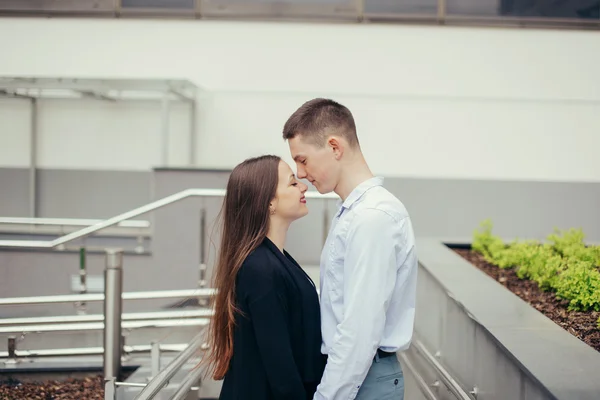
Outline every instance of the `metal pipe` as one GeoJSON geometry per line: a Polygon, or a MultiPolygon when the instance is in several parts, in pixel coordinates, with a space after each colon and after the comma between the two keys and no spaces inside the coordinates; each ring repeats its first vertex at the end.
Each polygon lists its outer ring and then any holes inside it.
{"type": "MultiPolygon", "coordinates": [[[[84,348],[45,349],[31,350],[15,350],[16,357],[21,358],[34,357],[32,358],[47,357],[78,356],[83,356],[104,355],[104,347],[86,347],[84,348]]],[[[147,345],[133,345],[129,346],[124,346],[123,349],[124,354],[146,353],[151,352],[151,346],[147,345]]],[[[161,344],[160,348],[162,352],[182,352],[187,346],[187,344],[161,344]]],[[[11,357],[10,352],[0,352],[0,358],[7,358],[11,357]]]]}
{"type": "Polygon", "coordinates": [[[37,177],[38,129],[38,102],[36,98],[31,98],[31,115],[30,138],[30,157],[29,180],[29,189],[30,210],[29,214],[33,218],[37,217],[38,213],[38,195],[37,190],[38,186],[37,177]]]}
{"type": "MultiPolygon", "coordinates": [[[[104,301],[104,293],[89,293],[83,295],[79,294],[71,295],[38,296],[28,297],[0,298],[0,305],[18,305],[41,304],[64,303],[79,302],[77,301],[93,302],[104,301]]],[[[122,294],[122,300],[136,300],[161,299],[187,297],[205,297],[212,296],[216,293],[216,289],[210,288],[192,289],[170,290],[158,291],[136,292],[126,292],[122,294]]]]}
{"type": "Polygon", "coordinates": [[[438,400],[422,377],[408,358],[405,353],[400,353],[399,356],[402,362],[401,364],[411,373],[413,377],[420,389],[422,394],[426,397],[427,400],[438,400]]]}
{"type": "Polygon", "coordinates": [[[106,252],[106,267],[104,276],[105,280],[104,323],[103,339],[104,349],[103,363],[104,379],[119,379],[121,372],[122,343],[121,336],[122,292],[123,283],[122,278],[123,271],[122,271],[123,249],[118,249],[114,250],[108,249],[106,252]]]}
{"type": "Polygon", "coordinates": [[[10,336],[8,339],[8,358],[15,359],[16,359],[16,337],[14,336],[10,336]]]}
{"type": "Polygon", "coordinates": [[[169,152],[169,135],[170,113],[169,92],[165,92],[162,99],[161,108],[161,139],[162,157],[161,162],[164,167],[168,166],[169,152]]]}
{"type": "MultiPolygon", "coordinates": [[[[94,219],[82,219],[60,218],[35,218],[13,217],[0,217],[0,224],[32,225],[71,226],[90,226],[101,222],[104,220],[94,219]]],[[[115,225],[119,227],[130,228],[150,228],[150,222],[143,220],[124,220],[115,225]]]]}
{"type": "MultiPolygon", "coordinates": [[[[183,400],[187,398],[189,393],[198,382],[202,374],[202,369],[196,366],[191,370],[188,373],[180,384],[176,392],[171,396],[171,400],[183,400]]],[[[194,398],[198,398],[196,395],[194,398]]]]}
{"type": "Polygon", "coordinates": [[[443,23],[445,19],[446,15],[446,8],[447,10],[446,4],[446,0],[438,0],[437,7],[437,18],[439,23],[443,23]]]}
{"type": "MultiPolygon", "coordinates": [[[[147,385],[146,383],[132,382],[115,382],[116,387],[117,386],[130,387],[146,387],[147,385]]],[[[194,390],[199,390],[199,387],[193,387],[193,386],[189,389],[194,390]]],[[[173,399],[172,397],[171,400],[173,399]]]]}
{"type": "MultiPolygon", "coordinates": [[[[104,322],[93,322],[91,323],[77,323],[67,324],[61,323],[55,324],[33,325],[10,326],[0,327],[0,333],[23,333],[64,332],[102,330],[104,329],[104,322]]],[[[129,329],[153,328],[168,327],[202,326],[208,323],[209,318],[192,318],[184,320],[175,320],[171,319],[163,320],[148,320],[126,321],[122,321],[122,329],[129,329]]]]}
{"type": "Polygon", "coordinates": [[[152,342],[151,347],[151,377],[155,376],[159,373],[160,369],[160,356],[161,352],[160,343],[158,342],[152,342]]]}
{"type": "MultiPolygon", "coordinates": [[[[207,284],[206,279],[207,264],[205,247],[206,241],[206,210],[203,206],[201,210],[200,221],[200,255],[199,276],[198,287],[201,289],[205,288],[207,284]]],[[[210,303],[208,298],[204,297],[205,298],[198,299],[199,305],[202,307],[208,307],[210,303]]]]}
{"type": "Polygon", "coordinates": [[[163,387],[167,381],[171,379],[197,350],[201,347],[204,340],[205,332],[201,331],[192,339],[187,348],[171,361],[164,369],[151,380],[148,384],[133,400],[145,400],[152,399],[163,387]]]}
{"type": "Polygon", "coordinates": [[[148,384],[143,383],[131,382],[115,382],[116,386],[133,387],[144,387],[148,384]]]}
{"type": "MultiPolygon", "coordinates": [[[[86,250],[85,246],[80,248],[79,269],[79,274],[81,287],[80,294],[87,294],[87,287],[86,280],[87,276],[86,263],[86,250]]],[[[85,302],[79,302],[80,307],[84,308],[86,304],[85,302]]]]}
{"type": "Polygon", "coordinates": [[[196,157],[197,135],[197,102],[195,98],[191,101],[190,108],[190,127],[189,150],[189,162],[190,166],[194,166],[196,163],[196,157]]]}
{"type": "Polygon", "coordinates": [[[107,400],[116,400],[116,379],[114,378],[105,379],[105,394],[104,399],[107,400]]]}
{"type": "Polygon", "coordinates": [[[418,351],[425,359],[435,370],[450,392],[459,400],[473,400],[462,388],[458,383],[442,365],[438,361],[425,347],[420,340],[415,340],[413,345],[416,351],[418,351]]]}
{"type": "MultiPolygon", "coordinates": [[[[104,314],[89,314],[87,315],[68,315],[62,316],[40,317],[10,318],[0,319],[0,326],[13,325],[41,324],[68,323],[102,322],[104,319],[104,314]]],[[[154,312],[122,313],[122,321],[165,319],[206,318],[213,316],[213,310],[209,309],[201,309],[197,310],[175,310],[154,312]]]]}
{"type": "MultiPolygon", "coordinates": [[[[188,189],[172,195],[171,195],[140,207],[116,216],[96,224],[71,233],[50,241],[5,240],[0,240],[0,247],[44,248],[53,248],[91,234],[119,223],[119,222],[130,219],[186,198],[195,196],[204,197],[223,197],[225,194],[225,189],[188,189]]],[[[306,198],[327,198],[336,199],[339,197],[334,194],[322,194],[312,191],[304,193],[306,198]]]]}

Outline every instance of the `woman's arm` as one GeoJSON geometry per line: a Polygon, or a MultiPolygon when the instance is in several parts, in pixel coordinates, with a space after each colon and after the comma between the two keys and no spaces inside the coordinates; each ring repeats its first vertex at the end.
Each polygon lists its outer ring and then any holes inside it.
{"type": "Polygon", "coordinates": [[[285,290],[276,267],[267,265],[257,265],[253,263],[248,263],[242,276],[244,289],[249,307],[250,315],[262,361],[275,399],[288,400],[306,400],[306,393],[293,356],[291,339],[286,316],[287,311],[285,305],[285,290]]]}

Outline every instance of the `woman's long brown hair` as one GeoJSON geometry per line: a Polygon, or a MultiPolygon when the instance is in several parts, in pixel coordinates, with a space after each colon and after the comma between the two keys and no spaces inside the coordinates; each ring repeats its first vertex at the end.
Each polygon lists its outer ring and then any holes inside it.
{"type": "Polygon", "coordinates": [[[236,276],[245,259],[267,236],[269,225],[269,204],[276,194],[280,157],[268,155],[246,160],[234,168],[229,178],[221,212],[221,240],[212,287],[218,290],[214,298],[214,316],[209,327],[208,338],[209,347],[204,357],[215,380],[223,379],[228,369],[233,353],[233,337],[236,314],[240,310],[236,307],[235,288],[236,276]]]}

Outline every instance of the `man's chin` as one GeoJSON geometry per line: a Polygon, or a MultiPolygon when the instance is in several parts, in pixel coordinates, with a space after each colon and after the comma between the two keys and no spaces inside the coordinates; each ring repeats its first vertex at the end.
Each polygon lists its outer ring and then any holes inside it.
{"type": "Polygon", "coordinates": [[[319,185],[320,186],[318,186],[314,184],[313,185],[320,194],[327,194],[332,192],[332,190],[325,188],[319,185]]]}

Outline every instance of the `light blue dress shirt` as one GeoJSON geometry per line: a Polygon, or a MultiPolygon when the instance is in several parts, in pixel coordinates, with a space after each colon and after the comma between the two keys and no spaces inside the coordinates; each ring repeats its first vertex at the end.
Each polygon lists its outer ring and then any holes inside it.
{"type": "Polygon", "coordinates": [[[322,352],[328,355],[327,365],[321,382],[314,397],[315,400],[340,400],[354,399],[373,361],[377,348],[391,352],[407,350],[412,340],[415,312],[417,272],[417,259],[413,229],[407,210],[399,200],[383,187],[383,178],[375,177],[362,183],[354,189],[341,206],[333,219],[320,259],[320,286],[322,333],[323,337],[322,352]]]}

